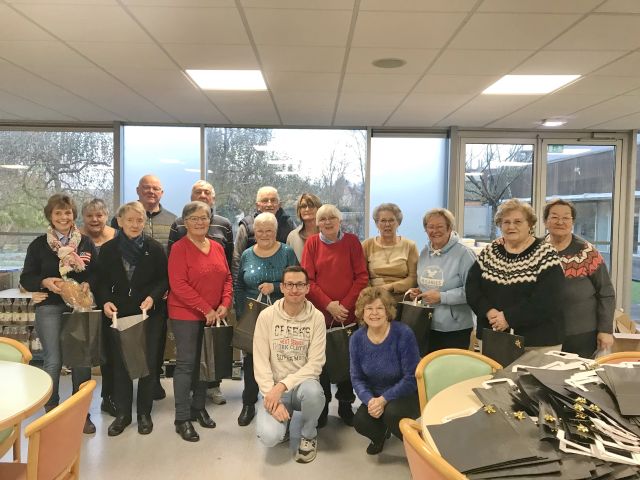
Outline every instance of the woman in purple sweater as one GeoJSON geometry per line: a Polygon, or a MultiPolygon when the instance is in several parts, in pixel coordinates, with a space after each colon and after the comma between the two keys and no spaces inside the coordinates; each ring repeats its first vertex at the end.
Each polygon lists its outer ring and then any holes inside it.
{"type": "Polygon", "coordinates": [[[372,455],[382,452],[385,440],[393,433],[397,438],[403,439],[398,426],[402,418],[418,418],[420,413],[416,382],[414,376],[416,367],[420,359],[417,342],[411,329],[402,323],[391,321],[395,316],[395,301],[389,292],[379,287],[369,287],[362,290],[356,304],[355,315],[364,327],[354,333],[350,341],[350,370],[353,387],[362,404],[358,409],[354,418],[354,426],[357,432],[371,440],[366,453],[372,455]]]}

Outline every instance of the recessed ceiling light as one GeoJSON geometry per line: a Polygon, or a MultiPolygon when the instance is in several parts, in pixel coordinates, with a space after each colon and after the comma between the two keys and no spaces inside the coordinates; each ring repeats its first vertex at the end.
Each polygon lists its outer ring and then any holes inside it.
{"type": "Polygon", "coordinates": [[[13,164],[2,164],[4,165],[0,165],[0,168],[6,169],[17,170],[21,170],[28,169],[29,167],[25,165],[13,164]]]}
{"type": "Polygon", "coordinates": [[[505,75],[500,79],[481,93],[486,94],[523,95],[546,94],[554,91],[563,86],[580,78],[580,75],[505,75]]]}
{"type": "Polygon", "coordinates": [[[561,126],[567,123],[566,121],[562,120],[544,120],[541,124],[542,126],[547,127],[554,127],[561,126]]]}
{"type": "Polygon", "coordinates": [[[372,62],[373,65],[379,68],[387,68],[385,69],[394,68],[398,68],[403,66],[407,63],[406,60],[398,58],[382,58],[372,62]]]}
{"type": "Polygon", "coordinates": [[[195,70],[189,69],[185,71],[196,83],[201,88],[205,90],[266,90],[267,88],[260,70],[195,70]]]}

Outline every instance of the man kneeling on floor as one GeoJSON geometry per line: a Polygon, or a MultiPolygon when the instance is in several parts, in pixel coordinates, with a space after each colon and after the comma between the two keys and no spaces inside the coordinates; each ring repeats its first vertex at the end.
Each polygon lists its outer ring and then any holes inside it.
{"type": "Polygon", "coordinates": [[[319,381],[319,375],[325,360],[326,331],[323,314],[305,299],[309,290],[308,273],[300,266],[291,266],[284,270],[280,287],[284,297],[261,312],[256,323],[253,344],[254,374],[263,398],[263,405],[257,409],[257,435],[266,446],[271,447],[289,439],[289,424],[294,410],[300,411],[302,416],[301,440],[295,458],[298,463],[308,463],[315,459],[317,448],[317,420],[325,405],[325,397],[319,381]]]}

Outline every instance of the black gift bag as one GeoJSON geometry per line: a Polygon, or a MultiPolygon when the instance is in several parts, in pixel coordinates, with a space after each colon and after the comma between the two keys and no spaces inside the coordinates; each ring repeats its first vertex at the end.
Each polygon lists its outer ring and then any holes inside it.
{"type": "Polygon", "coordinates": [[[131,379],[143,378],[149,374],[149,369],[147,361],[147,352],[145,327],[147,319],[147,314],[141,314],[118,318],[114,315],[112,324],[122,353],[123,362],[131,379]]]}
{"type": "Polygon", "coordinates": [[[102,313],[99,309],[92,311],[77,311],[63,313],[63,325],[61,333],[61,338],[62,358],[63,364],[71,368],[78,367],[87,367],[98,366],[101,362],[101,353],[102,341],[101,337],[102,321],[102,313]]]}
{"type": "Polygon", "coordinates": [[[328,329],[326,335],[326,358],[325,367],[331,383],[337,383],[350,380],[350,365],[349,342],[351,336],[358,327],[354,322],[350,324],[333,327],[328,329]]]}
{"type": "Polygon", "coordinates": [[[255,299],[247,298],[245,302],[245,308],[241,317],[238,321],[234,329],[233,335],[232,346],[251,354],[253,350],[253,337],[258,316],[261,311],[271,305],[270,297],[267,294],[267,303],[262,303],[262,293],[255,299]]]}
{"type": "Polygon", "coordinates": [[[233,327],[228,325],[224,320],[222,325],[216,325],[204,328],[203,339],[200,360],[200,380],[210,382],[226,378],[230,378],[232,374],[233,354],[232,340],[234,332],[233,327]]]}
{"type": "Polygon", "coordinates": [[[504,331],[495,331],[491,329],[485,328],[482,334],[482,354],[496,361],[504,366],[510,365],[512,363],[525,353],[524,337],[523,336],[504,331]]]}
{"type": "Polygon", "coordinates": [[[428,350],[429,334],[433,317],[434,308],[423,305],[416,300],[412,301],[403,300],[409,292],[406,292],[402,302],[398,302],[396,307],[397,311],[396,316],[396,320],[409,326],[415,334],[419,349],[421,355],[425,355],[428,350]]]}

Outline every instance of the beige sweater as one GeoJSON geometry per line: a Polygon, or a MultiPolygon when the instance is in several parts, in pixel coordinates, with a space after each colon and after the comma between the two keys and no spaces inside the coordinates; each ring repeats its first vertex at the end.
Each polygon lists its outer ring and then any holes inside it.
{"type": "Polygon", "coordinates": [[[403,294],[409,289],[417,285],[417,270],[418,252],[415,242],[403,237],[393,246],[382,246],[374,236],[366,240],[362,244],[366,259],[370,278],[369,282],[370,286],[379,286],[387,284],[393,284],[393,292],[396,297],[403,294]]]}
{"type": "Polygon", "coordinates": [[[280,299],[271,306],[262,311],[257,319],[253,342],[254,375],[260,390],[264,394],[268,393],[276,383],[283,383],[289,391],[307,379],[318,379],[325,360],[326,330],[323,314],[307,300],[301,313],[294,317],[289,316],[283,309],[284,299],[280,299]]]}

